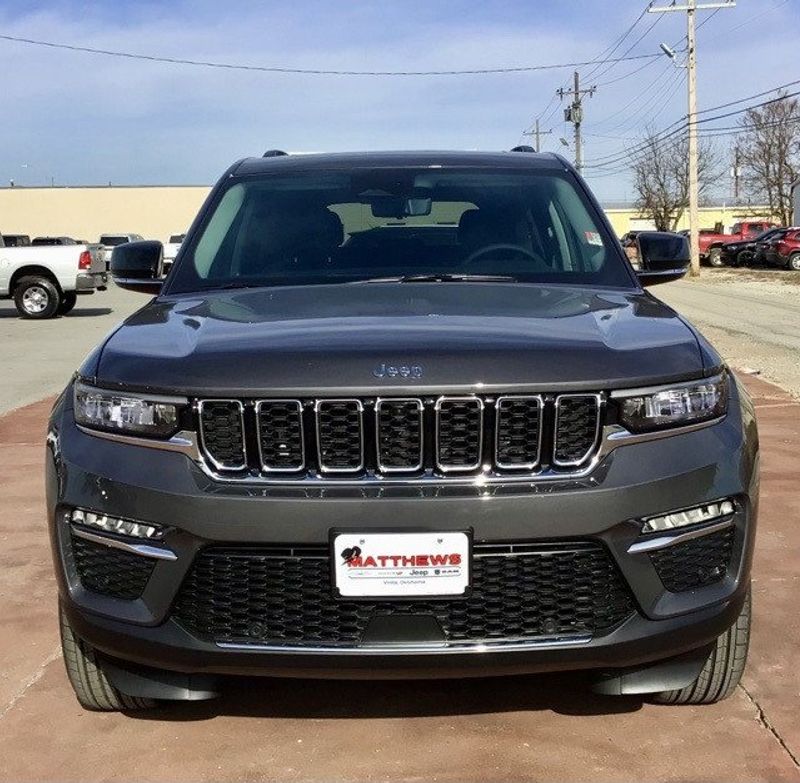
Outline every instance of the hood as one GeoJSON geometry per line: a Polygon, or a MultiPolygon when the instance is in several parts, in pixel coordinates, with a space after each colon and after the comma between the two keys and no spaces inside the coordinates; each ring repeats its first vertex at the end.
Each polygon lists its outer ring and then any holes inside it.
{"type": "Polygon", "coordinates": [[[545,389],[606,389],[672,380],[702,373],[703,363],[696,336],[673,310],[646,293],[516,284],[466,283],[367,283],[235,290],[157,299],[127,320],[108,340],[100,355],[96,373],[98,384],[194,394],[255,395],[346,390],[387,394],[393,389],[511,388],[545,389]]]}

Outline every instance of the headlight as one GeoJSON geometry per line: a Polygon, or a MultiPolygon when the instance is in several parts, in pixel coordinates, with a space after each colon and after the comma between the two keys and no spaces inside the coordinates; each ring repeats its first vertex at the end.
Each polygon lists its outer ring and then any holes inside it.
{"type": "Polygon", "coordinates": [[[90,428],[131,434],[165,438],[175,433],[179,426],[179,418],[182,400],[152,395],[138,395],[99,389],[76,381],[74,388],[74,415],[77,423],[90,428]]]}
{"type": "Polygon", "coordinates": [[[728,378],[726,373],[715,377],[639,394],[619,395],[618,400],[620,407],[620,422],[632,432],[643,432],[695,423],[717,418],[726,413],[728,400],[728,378]]]}

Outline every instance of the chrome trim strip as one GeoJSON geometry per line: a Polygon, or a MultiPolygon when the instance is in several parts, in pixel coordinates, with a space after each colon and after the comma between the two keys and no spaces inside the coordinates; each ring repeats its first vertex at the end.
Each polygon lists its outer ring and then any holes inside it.
{"type": "Polygon", "coordinates": [[[494,458],[496,467],[503,469],[532,470],[540,464],[541,460],[543,436],[544,402],[542,395],[521,395],[517,396],[505,395],[497,398],[495,405],[495,443],[494,458]],[[538,401],[539,417],[537,456],[534,462],[514,464],[502,464],[499,457],[499,443],[501,411],[504,403],[508,401],[512,402],[534,400],[538,401]]]}
{"type": "Polygon", "coordinates": [[[379,398],[375,401],[375,441],[377,468],[380,472],[389,474],[393,473],[412,472],[419,471],[424,465],[424,404],[420,398],[395,397],[379,398]],[[418,461],[415,465],[399,467],[395,466],[388,466],[382,463],[381,458],[380,435],[381,430],[380,421],[380,408],[385,403],[415,403],[418,415],[419,438],[420,444],[418,461]]]}
{"type": "Polygon", "coordinates": [[[140,556],[168,561],[177,561],[177,555],[171,550],[144,544],[135,544],[115,538],[109,537],[82,529],[71,523],[70,524],[71,533],[80,538],[116,549],[140,556]]]}
{"type": "Polygon", "coordinates": [[[600,433],[602,417],[602,411],[604,403],[604,398],[602,394],[569,393],[567,394],[560,394],[556,397],[555,404],[555,417],[553,433],[553,464],[560,467],[576,467],[584,463],[597,447],[598,437],[600,433]],[[596,418],[594,438],[591,445],[579,459],[575,460],[561,460],[557,459],[556,455],[558,448],[558,434],[559,416],[561,401],[569,398],[590,398],[595,400],[595,414],[596,418]]]}
{"type": "Polygon", "coordinates": [[[435,444],[436,466],[443,473],[466,472],[478,469],[481,465],[483,450],[484,412],[484,404],[482,399],[475,396],[454,396],[444,395],[437,398],[434,408],[435,412],[435,444]],[[470,465],[446,465],[439,460],[440,449],[440,417],[442,404],[447,402],[476,403],[479,413],[477,461],[470,465]]]}
{"type": "Polygon", "coordinates": [[[295,473],[306,469],[305,432],[303,418],[303,405],[299,400],[291,399],[262,399],[255,402],[256,428],[256,437],[258,448],[259,463],[262,471],[266,473],[295,473]],[[301,456],[300,465],[289,467],[269,467],[265,464],[262,452],[262,446],[260,425],[261,409],[264,404],[293,404],[297,406],[297,412],[300,426],[301,456]]]}
{"type": "Polygon", "coordinates": [[[316,401],[314,407],[316,423],[317,447],[318,464],[320,471],[329,474],[354,473],[363,470],[365,465],[364,409],[360,399],[356,398],[330,398],[316,401]],[[320,429],[320,411],[321,407],[327,404],[335,404],[342,403],[356,404],[359,416],[360,452],[360,461],[358,467],[338,468],[325,467],[322,456],[322,445],[320,429]]]}
{"type": "Polygon", "coordinates": [[[198,400],[198,417],[200,441],[205,458],[218,470],[223,471],[241,471],[247,467],[246,441],[243,412],[244,408],[242,402],[236,399],[220,398],[211,398],[198,400]],[[205,440],[203,421],[203,409],[204,405],[210,403],[234,403],[238,408],[242,442],[242,462],[236,465],[224,465],[215,459],[206,445],[205,440]]]}
{"type": "Polygon", "coordinates": [[[370,475],[357,478],[329,480],[326,476],[310,475],[294,478],[261,475],[233,476],[220,474],[211,469],[198,448],[196,433],[189,431],[181,431],[168,440],[159,440],[90,429],[76,423],[76,428],[84,434],[125,445],[131,445],[183,454],[196,463],[211,480],[232,484],[277,485],[289,487],[322,487],[326,485],[342,487],[355,487],[388,485],[401,486],[455,486],[530,485],[542,482],[573,480],[582,479],[592,473],[601,460],[620,447],[638,444],[691,433],[717,425],[726,419],[724,415],[713,419],[657,431],[634,433],[617,424],[604,426],[600,445],[590,461],[579,470],[569,472],[549,470],[523,475],[482,473],[471,476],[451,476],[427,475],[414,477],[370,475]]]}
{"type": "Polygon", "coordinates": [[[202,458],[198,447],[195,433],[187,430],[181,431],[166,440],[161,440],[100,430],[95,430],[76,423],[78,430],[85,434],[123,444],[181,453],[196,462],[201,462],[202,458]]]}
{"type": "Polygon", "coordinates": [[[575,646],[585,644],[592,640],[591,634],[573,637],[549,637],[536,640],[500,642],[440,644],[374,645],[355,647],[304,646],[292,645],[245,644],[224,642],[217,642],[216,646],[222,649],[244,652],[261,652],[295,654],[342,655],[383,655],[388,656],[414,654],[484,653],[494,651],[510,652],[567,646],[575,646]]]}
{"type": "MultiPolygon", "coordinates": [[[[687,541],[699,538],[728,528],[733,525],[733,517],[731,516],[720,521],[706,524],[702,527],[673,534],[661,535],[643,540],[637,541],[628,548],[628,554],[638,554],[656,551],[687,541]]],[[[680,527],[675,529],[679,531],[680,527]]]]}

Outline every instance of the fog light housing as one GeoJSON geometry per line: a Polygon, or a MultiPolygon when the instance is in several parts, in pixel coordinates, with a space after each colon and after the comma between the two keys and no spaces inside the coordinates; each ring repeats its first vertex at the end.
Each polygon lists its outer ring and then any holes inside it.
{"type": "Polygon", "coordinates": [[[643,521],[642,533],[650,533],[661,532],[709,522],[729,516],[735,512],[734,502],[728,498],[698,506],[647,518],[643,521]]]}
{"type": "Polygon", "coordinates": [[[129,537],[153,540],[157,540],[163,538],[163,529],[159,526],[138,521],[125,519],[83,509],[77,508],[72,510],[69,516],[71,523],[107,532],[129,537]]]}

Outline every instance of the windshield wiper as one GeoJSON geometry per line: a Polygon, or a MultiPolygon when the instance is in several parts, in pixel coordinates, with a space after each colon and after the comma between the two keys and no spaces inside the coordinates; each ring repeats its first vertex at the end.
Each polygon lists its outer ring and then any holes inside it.
{"type": "Polygon", "coordinates": [[[409,275],[369,278],[351,281],[353,283],[389,283],[393,282],[406,283],[429,282],[519,282],[518,278],[508,275],[478,274],[460,273],[456,274],[446,273],[423,273],[409,275]]]}

